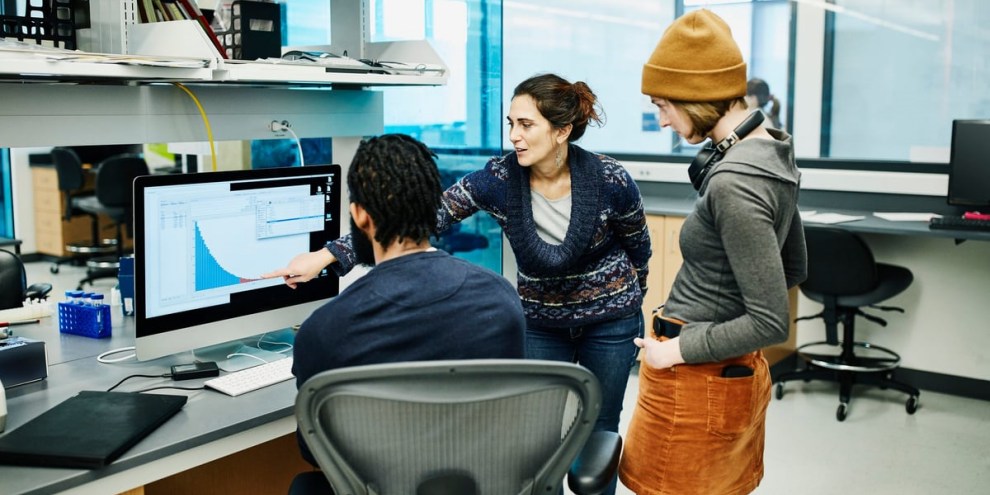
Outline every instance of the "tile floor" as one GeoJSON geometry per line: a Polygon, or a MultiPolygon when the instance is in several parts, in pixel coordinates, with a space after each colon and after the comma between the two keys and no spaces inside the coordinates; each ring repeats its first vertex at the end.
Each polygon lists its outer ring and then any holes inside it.
{"type": "MultiPolygon", "coordinates": [[[[768,413],[764,480],[755,493],[759,495],[824,494],[912,495],[916,494],[961,495],[990,493],[990,402],[922,391],[919,410],[913,415],[906,414],[904,405],[905,395],[895,391],[865,388],[855,389],[847,420],[836,422],[837,386],[826,383],[791,382],[786,385],[784,399],[771,401],[768,413]]],[[[27,263],[28,283],[52,281],[56,295],[73,288],[85,274],[85,268],[63,265],[58,276],[49,272],[50,262],[27,263]]],[[[627,392],[621,428],[625,428],[632,413],[637,395],[638,378],[632,375],[627,392]]],[[[114,279],[97,280],[94,290],[109,295],[114,279]]],[[[620,485],[618,495],[633,493],[620,485]]]]}

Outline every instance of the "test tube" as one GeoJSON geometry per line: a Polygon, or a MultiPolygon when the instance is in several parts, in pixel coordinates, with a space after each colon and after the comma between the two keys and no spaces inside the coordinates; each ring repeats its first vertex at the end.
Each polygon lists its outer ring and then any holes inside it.
{"type": "Polygon", "coordinates": [[[92,306],[99,308],[104,305],[104,295],[99,293],[91,293],[90,299],[92,306]]]}

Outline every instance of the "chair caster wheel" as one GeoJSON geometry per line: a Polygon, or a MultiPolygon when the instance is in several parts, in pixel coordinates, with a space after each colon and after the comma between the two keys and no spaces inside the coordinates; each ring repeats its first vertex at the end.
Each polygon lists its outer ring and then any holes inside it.
{"type": "Polygon", "coordinates": [[[837,409],[836,414],[836,419],[841,422],[845,420],[847,415],[848,409],[848,404],[844,403],[840,403],[837,409]]]}
{"type": "Polygon", "coordinates": [[[917,410],[918,406],[918,396],[910,396],[906,403],[906,412],[912,416],[917,410]]]}
{"type": "Polygon", "coordinates": [[[58,274],[60,269],[58,265],[52,265],[50,268],[50,272],[53,274],[58,274]]]}
{"type": "Polygon", "coordinates": [[[777,383],[775,387],[775,395],[776,399],[781,400],[784,394],[783,386],[783,383],[777,383]]]}

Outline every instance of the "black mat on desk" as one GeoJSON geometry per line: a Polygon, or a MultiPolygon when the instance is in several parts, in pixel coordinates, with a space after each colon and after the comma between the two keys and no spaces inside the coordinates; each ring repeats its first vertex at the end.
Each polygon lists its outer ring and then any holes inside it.
{"type": "Polygon", "coordinates": [[[50,467],[97,468],[108,465],[179,411],[188,400],[185,396],[115,392],[82,391],[21,426],[0,437],[0,463],[50,467]]]}

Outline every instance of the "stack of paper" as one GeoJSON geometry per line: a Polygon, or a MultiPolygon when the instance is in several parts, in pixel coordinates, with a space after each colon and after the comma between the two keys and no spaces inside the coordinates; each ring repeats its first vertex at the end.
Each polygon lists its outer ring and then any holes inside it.
{"type": "Polygon", "coordinates": [[[846,215],[837,213],[825,212],[820,213],[812,211],[813,212],[802,212],[801,217],[802,221],[808,223],[834,224],[859,220],[866,218],[863,216],[846,215]]]}

